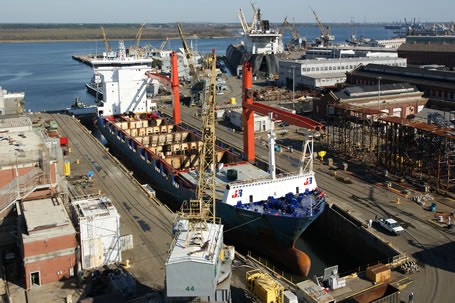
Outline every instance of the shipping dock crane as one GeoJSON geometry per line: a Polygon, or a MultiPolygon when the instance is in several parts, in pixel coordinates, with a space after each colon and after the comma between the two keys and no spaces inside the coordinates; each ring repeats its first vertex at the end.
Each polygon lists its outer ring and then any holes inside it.
{"type": "Polygon", "coordinates": [[[202,105],[202,109],[201,113],[203,125],[202,132],[202,147],[200,153],[200,160],[198,172],[198,186],[195,200],[190,200],[190,209],[195,214],[195,209],[199,220],[190,220],[190,222],[201,223],[209,220],[215,224],[216,218],[215,208],[216,204],[216,186],[215,182],[216,178],[216,168],[217,158],[216,154],[215,115],[216,78],[216,58],[214,50],[208,60],[211,66],[211,74],[208,97],[202,105]]]}
{"type": "Polygon", "coordinates": [[[215,190],[216,170],[215,119],[216,71],[216,57],[213,51],[208,61],[211,65],[211,74],[208,97],[202,107],[203,126],[202,133],[202,146],[200,152],[200,157],[197,195],[195,199],[183,204],[181,211],[174,226],[174,237],[166,263],[166,294],[169,299],[178,298],[185,298],[188,302],[188,297],[197,298],[204,302],[231,302],[231,290],[232,262],[236,253],[233,247],[224,245],[223,234],[223,226],[215,214],[216,204],[215,190]]]}
{"type": "Polygon", "coordinates": [[[190,70],[191,80],[191,95],[190,106],[199,105],[203,104],[203,99],[205,94],[206,86],[205,81],[201,80],[199,76],[199,73],[194,66],[194,58],[191,50],[188,46],[184,37],[183,31],[180,24],[177,22],[177,26],[179,34],[188,64],[190,70]]]}
{"type": "Polygon", "coordinates": [[[283,36],[286,28],[290,29],[291,35],[291,41],[285,45],[288,50],[294,50],[306,48],[304,43],[305,39],[302,39],[298,30],[295,25],[290,23],[287,19],[287,17],[286,16],[281,26],[280,32],[283,36]]]}
{"type": "MultiPolygon", "coordinates": [[[[212,74],[209,87],[209,95],[206,102],[202,106],[202,118],[203,122],[202,135],[202,147],[200,153],[200,160],[198,172],[198,183],[196,199],[189,201],[187,206],[183,205],[180,219],[188,221],[187,243],[189,244],[191,237],[195,234],[203,235],[203,231],[209,230],[208,223],[217,224],[216,213],[215,209],[216,205],[216,186],[215,182],[216,178],[216,153],[215,118],[215,106],[216,84],[216,57],[213,51],[211,58],[212,69],[211,70],[212,74]]],[[[201,239],[201,247],[207,243],[207,239],[201,239]]]]}
{"type": "Polygon", "coordinates": [[[106,53],[111,53],[112,51],[112,49],[108,42],[108,40],[103,26],[101,26],[102,36],[103,34],[103,40],[105,45],[105,49],[106,53]]]}
{"type": "Polygon", "coordinates": [[[138,50],[140,47],[140,43],[143,31],[143,29],[146,23],[143,23],[139,29],[136,35],[136,49],[138,50]]]}
{"type": "Polygon", "coordinates": [[[317,39],[317,40],[319,44],[322,43],[322,45],[326,47],[331,45],[335,38],[334,36],[330,34],[330,28],[328,25],[324,26],[320,20],[314,9],[313,9],[310,7],[315,17],[317,23],[320,30],[321,35],[319,39],[317,39]]]}

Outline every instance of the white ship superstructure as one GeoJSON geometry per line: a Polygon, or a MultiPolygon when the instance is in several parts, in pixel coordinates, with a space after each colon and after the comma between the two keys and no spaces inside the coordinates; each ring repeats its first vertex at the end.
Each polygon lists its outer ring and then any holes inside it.
{"type": "Polygon", "coordinates": [[[260,9],[255,9],[255,13],[251,27],[246,22],[241,9],[239,15],[241,24],[243,29],[244,37],[244,43],[247,53],[251,55],[261,55],[280,54],[284,52],[284,47],[282,39],[282,34],[276,30],[270,28],[269,20],[262,20],[261,17],[260,9]]]}
{"type": "Polygon", "coordinates": [[[99,78],[102,85],[102,98],[98,105],[98,115],[102,116],[111,115],[116,115],[129,112],[150,112],[154,110],[155,103],[150,100],[147,96],[147,85],[152,79],[145,74],[151,69],[149,65],[154,60],[150,58],[147,59],[143,58],[127,57],[124,47],[120,47],[119,55],[112,59],[93,60],[92,63],[94,68],[94,72],[99,78]]]}

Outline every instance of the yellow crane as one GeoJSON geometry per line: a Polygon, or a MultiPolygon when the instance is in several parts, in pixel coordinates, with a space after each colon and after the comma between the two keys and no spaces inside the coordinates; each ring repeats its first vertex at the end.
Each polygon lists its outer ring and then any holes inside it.
{"type": "Polygon", "coordinates": [[[140,47],[140,42],[143,31],[143,29],[146,23],[143,23],[138,31],[136,35],[136,49],[139,49],[140,47]]]}
{"type": "Polygon", "coordinates": [[[212,53],[209,59],[211,66],[211,74],[208,97],[202,107],[202,118],[203,122],[202,135],[202,146],[200,150],[198,173],[198,183],[196,199],[190,200],[188,205],[182,205],[181,218],[188,220],[189,231],[207,230],[207,223],[211,221],[214,225],[219,223],[216,217],[216,166],[217,160],[215,126],[215,107],[216,103],[215,99],[216,93],[216,55],[212,53]]]}
{"type": "Polygon", "coordinates": [[[320,30],[321,36],[320,35],[323,45],[325,46],[329,46],[334,39],[335,38],[334,36],[330,34],[330,27],[328,26],[324,26],[320,20],[314,9],[313,9],[310,7],[315,17],[317,23],[320,30]]]}
{"type": "Polygon", "coordinates": [[[105,49],[107,53],[111,52],[112,50],[111,46],[109,45],[107,37],[103,26],[101,26],[102,36],[103,34],[103,40],[105,45],[105,49]]]}
{"type": "Polygon", "coordinates": [[[195,106],[193,105],[201,104],[201,100],[203,97],[205,89],[205,82],[200,80],[199,74],[195,67],[193,63],[194,59],[193,57],[192,50],[188,46],[185,39],[181,25],[177,23],[178,32],[181,39],[187,61],[190,71],[192,87],[191,90],[191,101],[190,106],[195,106]]]}

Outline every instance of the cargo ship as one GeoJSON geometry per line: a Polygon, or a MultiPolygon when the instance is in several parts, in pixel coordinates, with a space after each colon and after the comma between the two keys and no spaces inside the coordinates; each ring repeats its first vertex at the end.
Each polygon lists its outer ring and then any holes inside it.
{"type": "MultiPolygon", "coordinates": [[[[306,254],[293,247],[294,243],[311,223],[323,212],[325,205],[325,194],[318,188],[311,164],[304,166],[312,169],[300,169],[296,174],[274,174],[273,162],[266,171],[241,158],[241,153],[235,153],[232,148],[217,140],[216,164],[216,213],[225,227],[225,237],[249,250],[268,256],[286,266],[294,268],[298,273],[307,275],[311,262],[306,254]]],[[[141,64],[135,66],[116,64],[95,69],[103,83],[103,100],[98,104],[97,127],[108,143],[110,149],[131,166],[134,171],[153,185],[158,194],[166,197],[165,201],[174,210],[179,209],[184,202],[194,198],[197,190],[199,155],[202,139],[199,131],[178,122],[180,118],[163,116],[157,110],[156,104],[147,98],[145,91],[149,78],[147,74],[148,66],[141,64]]],[[[274,137],[272,133],[269,144],[270,158],[274,161],[274,137]]],[[[174,112],[179,109],[178,93],[174,92],[174,112]]],[[[178,78],[172,82],[172,87],[178,89],[178,78]]],[[[312,152],[310,156],[304,158],[312,162],[312,152]]],[[[178,72],[174,69],[173,74],[178,76],[178,72]]]]}
{"type": "Polygon", "coordinates": [[[267,77],[272,77],[279,74],[279,56],[284,53],[284,47],[281,33],[277,30],[271,28],[269,20],[263,20],[261,16],[261,10],[253,6],[254,14],[253,20],[250,26],[246,21],[245,17],[242,10],[239,11],[239,17],[242,28],[243,41],[239,44],[233,44],[229,45],[226,51],[226,59],[231,69],[238,73],[238,67],[242,65],[245,61],[249,61],[252,65],[254,75],[261,73],[267,77]]]}

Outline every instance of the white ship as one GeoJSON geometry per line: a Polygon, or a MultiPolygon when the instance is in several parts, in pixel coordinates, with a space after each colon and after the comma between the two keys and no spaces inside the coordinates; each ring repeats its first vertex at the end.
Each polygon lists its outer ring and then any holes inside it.
{"type": "Polygon", "coordinates": [[[230,45],[226,52],[227,60],[231,68],[235,69],[245,61],[251,61],[253,68],[253,73],[262,72],[268,76],[277,75],[279,70],[278,61],[278,56],[284,53],[284,47],[281,33],[277,30],[270,28],[270,24],[268,20],[262,20],[261,11],[253,6],[254,16],[250,26],[246,20],[242,10],[239,10],[239,17],[242,28],[243,42],[238,45],[230,45]]]}

